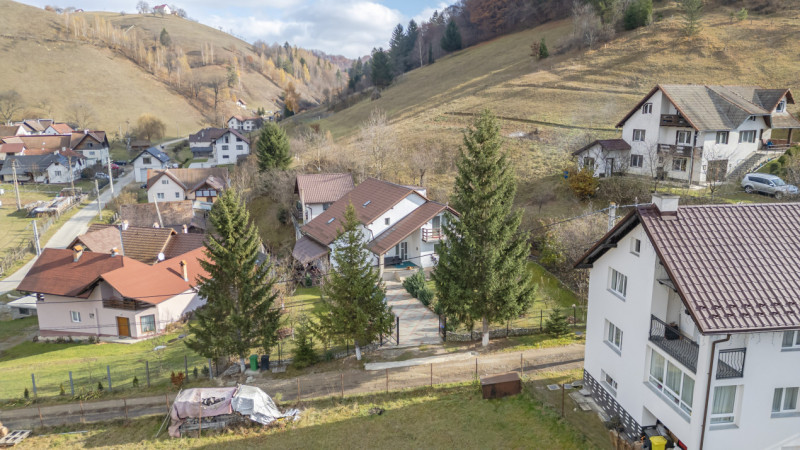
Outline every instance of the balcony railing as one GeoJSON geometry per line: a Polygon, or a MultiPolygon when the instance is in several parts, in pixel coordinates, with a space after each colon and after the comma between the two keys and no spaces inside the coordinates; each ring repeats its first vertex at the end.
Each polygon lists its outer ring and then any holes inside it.
{"type": "Polygon", "coordinates": [[[698,155],[702,154],[702,149],[698,147],[693,148],[691,145],[678,145],[662,144],[658,144],[657,152],[659,155],[664,154],[673,156],[686,157],[691,157],[693,153],[694,155],[698,155]]]}
{"type": "Polygon", "coordinates": [[[422,230],[422,240],[426,242],[431,241],[436,241],[441,240],[444,236],[443,232],[442,232],[441,228],[434,228],[430,229],[424,228],[422,230]]]}
{"type": "Polygon", "coordinates": [[[677,327],[670,326],[663,321],[652,315],[649,340],[696,374],[696,369],[699,350],[699,345],[689,338],[683,335],[677,327]]]}
{"type": "Polygon", "coordinates": [[[685,118],[679,115],[675,114],[662,114],[660,124],[662,126],[687,127],[692,127],[685,118]]]}
{"type": "Polygon", "coordinates": [[[129,299],[124,299],[113,298],[109,299],[103,299],[103,308],[118,309],[135,311],[138,310],[143,310],[152,307],[152,305],[137,300],[129,299]]]}
{"type": "Polygon", "coordinates": [[[743,377],[746,349],[741,349],[719,350],[716,379],[738,378],[743,377]]]}

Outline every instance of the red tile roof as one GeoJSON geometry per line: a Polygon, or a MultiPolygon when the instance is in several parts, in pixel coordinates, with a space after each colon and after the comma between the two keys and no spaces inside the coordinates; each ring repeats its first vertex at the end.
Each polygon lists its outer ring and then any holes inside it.
{"type": "Polygon", "coordinates": [[[295,189],[295,193],[300,194],[302,191],[302,199],[306,204],[331,203],[336,201],[355,188],[351,175],[346,173],[323,173],[319,174],[303,174],[297,175],[295,189]]]}
{"type": "Polygon", "coordinates": [[[604,150],[611,151],[624,151],[631,150],[631,146],[627,142],[622,139],[610,139],[608,140],[596,140],[581,148],[573,152],[573,156],[579,154],[595,145],[599,144],[604,150]]]}
{"type": "Polygon", "coordinates": [[[800,328],[800,209],[799,203],[775,203],[769,204],[680,206],[675,220],[663,220],[654,206],[643,206],[630,213],[600,240],[576,263],[576,267],[589,267],[611,247],[607,245],[616,242],[636,226],[641,223],[676,289],[701,332],[706,333],[723,333],[793,329],[800,328]]]}
{"type": "Polygon", "coordinates": [[[38,258],[17,289],[22,291],[73,297],[87,298],[91,292],[86,289],[97,281],[102,274],[122,267],[128,264],[142,264],[129,258],[119,256],[113,257],[108,254],[85,251],[77,262],[73,261],[74,252],[69,249],[60,249],[46,248],[38,258]]]}
{"type": "Polygon", "coordinates": [[[435,216],[448,208],[447,206],[436,202],[427,202],[397,222],[372,240],[369,244],[369,249],[374,253],[378,255],[384,254],[407,237],[412,233],[418,230],[435,216]]]}

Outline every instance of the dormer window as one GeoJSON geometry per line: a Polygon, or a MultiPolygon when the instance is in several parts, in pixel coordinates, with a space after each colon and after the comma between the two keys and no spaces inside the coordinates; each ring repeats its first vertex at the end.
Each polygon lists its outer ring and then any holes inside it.
{"type": "Polygon", "coordinates": [[[784,99],[782,99],[778,104],[776,107],[776,112],[781,113],[781,112],[785,112],[786,108],[786,100],[784,99]]]}
{"type": "Polygon", "coordinates": [[[756,116],[754,115],[752,115],[748,117],[749,122],[750,121],[754,121],[756,120],[756,116]]]}
{"type": "Polygon", "coordinates": [[[390,218],[386,217],[388,218],[385,218],[385,225],[388,225],[386,226],[390,225],[390,218]]]}
{"type": "Polygon", "coordinates": [[[649,103],[645,103],[642,107],[642,114],[651,114],[652,112],[653,107],[652,103],[648,102],[649,103]]]}

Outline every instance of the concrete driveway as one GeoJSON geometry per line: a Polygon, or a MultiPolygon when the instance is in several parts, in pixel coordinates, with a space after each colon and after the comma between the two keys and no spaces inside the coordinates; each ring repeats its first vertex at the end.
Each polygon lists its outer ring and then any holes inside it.
{"type": "Polygon", "coordinates": [[[400,318],[400,331],[399,346],[418,346],[424,344],[441,344],[438,328],[439,324],[438,317],[418,300],[406,292],[401,283],[394,281],[386,281],[387,295],[386,293],[387,302],[392,308],[394,314],[400,318]]]}

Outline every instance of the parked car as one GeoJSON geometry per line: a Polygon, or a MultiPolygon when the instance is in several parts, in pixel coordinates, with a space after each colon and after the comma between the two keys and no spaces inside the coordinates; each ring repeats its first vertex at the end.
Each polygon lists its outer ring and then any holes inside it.
{"type": "Polygon", "coordinates": [[[95,178],[98,179],[108,179],[108,174],[107,174],[103,172],[99,172],[95,173],[95,178]]]}
{"type": "Polygon", "coordinates": [[[785,195],[796,195],[799,187],[785,183],[781,178],[774,175],[757,173],[751,173],[744,176],[741,183],[746,193],[758,192],[773,195],[777,198],[781,198],[785,195]]]}

